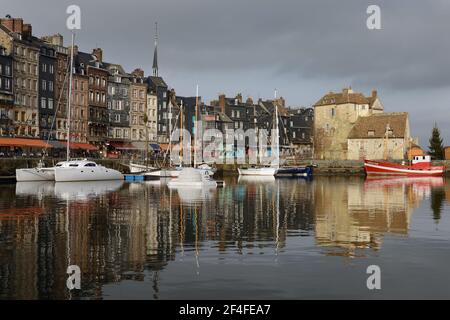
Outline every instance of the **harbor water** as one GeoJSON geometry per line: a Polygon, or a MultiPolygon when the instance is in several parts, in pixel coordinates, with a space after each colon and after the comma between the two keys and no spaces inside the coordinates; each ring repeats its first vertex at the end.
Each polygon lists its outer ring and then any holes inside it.
{"type": "Polygon", "coordinates": [[[327,299],[450,298],[450,183],[441,178],[409,178],[367,179],[360,177],[318,176],[313,179],[227,178],[224,187],[215,189],[168,188],[165,181],[127,181],[60,183],[49,182],[0,184],[0,299],[327,299]],[[68,266],[77,265],[81,272],[81,290],[70,290],[66,287],[68,266]],[[380,271],[380,289],[368,289],[368,266],[378,266],[380,271]]]}

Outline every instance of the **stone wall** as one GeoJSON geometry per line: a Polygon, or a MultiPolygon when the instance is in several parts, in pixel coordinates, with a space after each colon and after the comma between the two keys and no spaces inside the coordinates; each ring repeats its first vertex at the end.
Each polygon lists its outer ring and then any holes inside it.
{"type": "Polygon", "coordinates": [[[401,160],[405,158],[406,150],[407,147],[403,138],[397,139],[389,138],[386,144],[384,139],[379,139],[375,138],[371,139],[367,139],[348,139],[348,160],[376,159],[383,159],[386,153],[389,160],[390,159],[401,160]]]}
{"type": "Polygon", "coordinates": [[[350,132],[359,116],[368,116],[371,114],[368,105],[359,106],[352,103],[346,103],[348,104],[314,106],[314,154],[317,159],[332,159],[347,160],[347,139],[350,132]]]}

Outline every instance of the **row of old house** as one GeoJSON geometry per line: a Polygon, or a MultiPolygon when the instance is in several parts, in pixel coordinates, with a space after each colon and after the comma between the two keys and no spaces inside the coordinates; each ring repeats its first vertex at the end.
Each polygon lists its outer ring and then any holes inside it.
{"type": "MultiPolygon", "coordinates": [[[[369,97],[345,87],[341,92],[328,92],[310,108],[288,108],[283,97],[254,101],[250,96],[244,100],[241,94],[229,98],[222,94],[215,100],[205,103],[200,97],[190,96],[186,97],[178,96],[159,74],[156,36],[151,76],[146,76],[140,67],[129,73],[119,64],[105,61],[102,48],[97,48],[88,53],[73,47],[74,55],[70,133],[70,141],[90,149],[101,150],[106,156],[110,150],[143,150],[149,142],[154,150],[159,149],[169,142],[169,133],[175,126],[183,126],[193,135],[196,117],[196,111],[204,129],[216,128],[224,133],[228,130],[269,129],[273,126],[275,106],[280,117],[279,128],[282,152],[302,158],[353,160],[365,158],[380,159],[384,158],[403,159],[414,152],[421,153],[417,140],[411,138],[408,113],[386,113],[375,90],[369,97]],[[180,107],[184,107],[180,117],[180,107]]],[[[24,24],[21,18],[8,17],[0,19],[0,139],[20,138],[49,140],[56,143],[67,139],[68,73],[71,47],[64,47],[63,38],[60,34],[38,38],[33,36],[31,24],[24,24]]],[[[0,140],[0,147],[14,145],[10,140],[4,143],[0,140]]]]}
{"type": "MultiPolygon", "coordinates": [[[[240,94],[231,99],[221,94],[217,100],[207,104],[199,97],[182,97],[176,95],[159,74],[158,66],[157,41],[155,41],[155,47],[151,76],[146,76],[140,67],[129,73],[119,64],[105,61],[102,48],[96,48],[89,53],[80,51],[77,45],[73,49],[74,56],[70,134],[70,141],[87,148],[127,150],[143,149],[148,140],[154,148],[168,143],[169,131],[181,123],[192,133],[194,125],[196,104],[198,108],[198,119],[204,121],[204,128],[214,128],[224,131],[230,129],[271,128],[275,103],[279,103],[280,113],[283,118],[283,144],[291,148],[295,144],[305,155],[311,152],[313,113],[311,108],[290,109],[284,107],[284,99],[252,101],[250,97],[244,102],[240,94]],[[180,108],[183,104],[183,120],[175,114],[180,108]]],[[[11,138],[41,139],[57,142],[67,140],[67,116],[69,60],[72,48],[64,46],[63,37],[59,34],[38,38],[33,35],[31,24],[25,24],[21,18],[0,18],[0,136],[11,138]]],[[[9,139],[3,145],[13,145],[9,139]]]]}

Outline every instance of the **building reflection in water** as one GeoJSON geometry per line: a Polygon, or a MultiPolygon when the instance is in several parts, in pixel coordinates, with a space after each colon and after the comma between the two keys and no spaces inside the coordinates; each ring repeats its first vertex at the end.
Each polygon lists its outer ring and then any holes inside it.
{"type": "Polygon", "coordinates": [[[443,187],[444,181],[442,177],[430,177],[408,178],[401,177],[383,178],[335,177],[316,179],[314,183],[315,203],[315,229],[317,244],[329,248],[326,254],[335,255],[354,256],[365,253],[356,249],[370,248],[374,250],[380,250],[384,233],[390,233],[401,235],[407,235],[413,210],[418,207],[421,201],[435,190],[443,187]]]}
{"type": "Polygon", "coordinates": [[[152,291],[146,299],[159,299],[160,273],[170,263],[176,260],[182,264],[184,257],[194,258],[197,274],[206,250],[213,250],[225,260],[241,255],[265,255],[269,264],[287,250],[289,238],[315,237],[316,243],[326,254],[356,256],[357,250],[366,248],[381,249],[383,233],[407,234],[412,212],[424,197],[429,197],[434,187],[443,188],[443,179],[416,180],[404,179],[364,180],[359,178],[317,177],[313,182],[300,179],[253,179],[228,180],[224,188],[213,190],[171,190],[161,182],[124,183],[116,182],[59,184],[51,183],[5,185],[0,187],[0,298],[37,299],[53,299],[102,298],[105,284],[127,280],[151,282],[152,291]],[[71,263],[80,266],[82,273],[82,291],[69,293],[66,287],[66,269],[71,263]]]}

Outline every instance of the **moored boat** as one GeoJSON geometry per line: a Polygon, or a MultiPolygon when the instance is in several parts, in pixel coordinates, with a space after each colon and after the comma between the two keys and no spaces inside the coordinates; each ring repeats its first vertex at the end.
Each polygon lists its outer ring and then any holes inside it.
{"type": "Polygon", "coordinates": [[[238,168],[239,175],[259,176],[273,176],[277,173],[278,169],[277,167],[250,167],[246,168],[238,168]]]}
{"type": "Polygon", "coordinates": [[[388,162],[384,162],[369,160],[364,160],[364,168],[365,172],[368,176],[379,175],[387,175],[410,176],[442,176],[445,171],[445,166],[431,166],[431,160],[430,156],[426,155],[427,156],[415,156],[412,161],[411,165],[397,164],[388,162]]]}
{"type": "Polygon", "coordinates": [[[217,187],[217,184],[208,174],[191,167],[186,167],[181,170],[179,175],[177,179],[174,179],[168,182],[168,187],[171,188],[183,187],[194,188],[202,188],[206,187],[210,188],[213,187],[213,188],[217,187]]]}
{"type": "Polygon", "coordinates": [[[54,168],[55,182],[91,181],[112,180],[123,180],[124,178],[123,174],[116,170],[105,167],[94,162],[86,159],[76,160],[65,161],[57,164],[54,168]]]}
{"type": "Polygon", "coordinates": [[[296,167],[281,167],[277,170],[276,175],[277,177],[286,176],[299,176],[308,177],[312,175],[313,174],[313,170],[312,166],[300,166],[296,167]]]}

